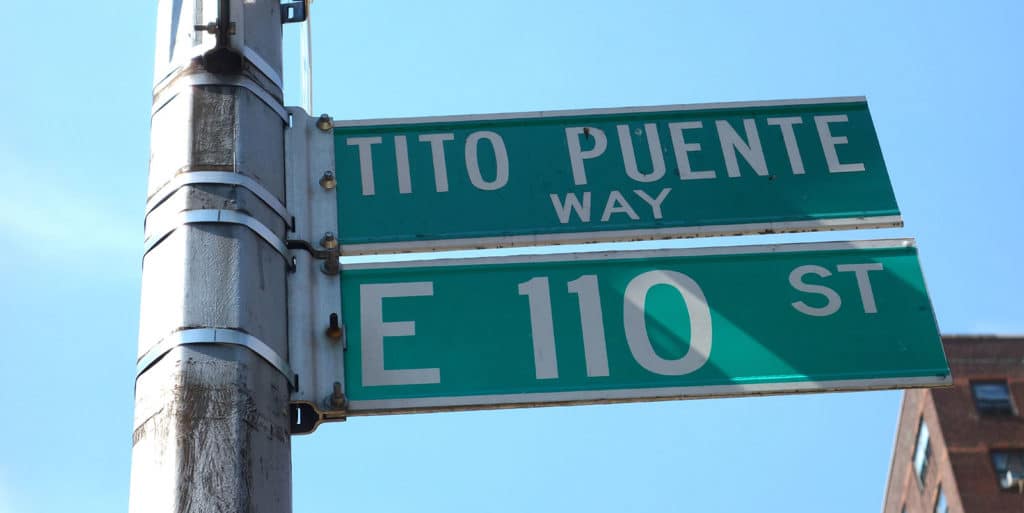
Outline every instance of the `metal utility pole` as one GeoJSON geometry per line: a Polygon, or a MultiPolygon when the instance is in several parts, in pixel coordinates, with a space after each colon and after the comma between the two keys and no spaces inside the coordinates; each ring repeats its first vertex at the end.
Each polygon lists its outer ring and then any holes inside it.
{"type": "Polygon", "coordinates": [[[138,513],[219,512],[291,512],[289,397],[295,378],[287,362],[286,276],[292,262],[284,243],[293,221],[285,206],[284,131],[289,118],[282,106],[282,24],[304,14],[303,2],[281,4],[279,0],[159,0],[156,64],[142,291],[129,511],[138,513]]]}

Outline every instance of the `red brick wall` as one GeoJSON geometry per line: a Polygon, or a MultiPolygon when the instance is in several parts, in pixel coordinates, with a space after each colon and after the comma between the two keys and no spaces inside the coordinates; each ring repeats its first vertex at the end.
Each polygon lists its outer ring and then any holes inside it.
{"type": "Polygon", "coordinates": [[[933,513],[940,482],[951,513],[995,513],[1024,511],[1024,494],[1001,490],[990,459],[990,449],[1024,449],[1024,416],[994,417],[979,415],[973,401],[970,385],[971,381],[990,380],[1007,380],[1018,414],[1024,412],[1024,337],[966,337],[952,336],[943,339],[954,382],[950,388],[906,391],[902,405],[883,513],[900,513],[905,505],[907,513],[933,513]],[[919,486],[912,464],[919,422],[922,414],[929,427],[932,447],[932,459],[924,487],[919,486]]]}
{"type": "Polygon", "coordinates": [[[887,513],[902,513],[904,505],[907,513],[933,513],[940,484],[952,512],[964,511],[957,498],[957,489],[932,396],[928,390],[908,390],[904,396],[897,432],[897,436],[883,511],[887,513]],[[922,415],[928,425],[930,436],[931,456],[925,476],[924,486],[920,486],[913,464],[913,457],[916,446],[918,430],[922,415]]]}
{"type": "Polygon", "coordinates": [[[979,415],[974,403],[970,386],[970,381],[989,380],[1006,380],[1018,412],[1024,411],[1024,338],[947,337],[944,342],[954,379],[954,387],[945,389],[936,389],[931,392],[951,458],[965,513],[1024,511],[1024,496],[1016,491],[1001,491],[991,462],[990,449],[1024,449],[1024,417],[1018,416],[1007,417],[979,415]]]}

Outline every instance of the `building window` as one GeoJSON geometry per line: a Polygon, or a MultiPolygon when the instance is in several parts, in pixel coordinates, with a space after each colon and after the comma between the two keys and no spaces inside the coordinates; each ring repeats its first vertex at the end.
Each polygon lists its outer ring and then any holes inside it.
{"type": "Polygon", "coordinates": [[[1024,450],[999,450],[991,452],[991,457],[997,478],[1002,489],[1014,489],[1024,491],[1024,450]]]}
{"type": "Polygon", "coordinates": [[[1014,407],[1007,384],[1004,380],[1000,382],[977,382],[971,383],[972,392],[976,407],[979,413],[983,415],[1015,415],[1014,407]]]}
{"type": "Polygon", "coordinates": [[[923,486],[927,472],[931,455],[929,431],[923,417],[920,421],[913,461],[913,465],[918,479],[919,484],[923,486]]]}
{"type": "Polygon", "coordinates": [[[939,487],[935,504],[934,513],[948,513],[949,509],[945,495],[941,485],[939,487]]]}

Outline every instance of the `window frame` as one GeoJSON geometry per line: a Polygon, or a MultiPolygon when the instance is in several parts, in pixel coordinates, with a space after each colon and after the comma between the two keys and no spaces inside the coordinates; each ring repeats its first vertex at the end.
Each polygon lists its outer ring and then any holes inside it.
{"type": "Polygon", "coordinates": [[[932,509],[933,513],[949,513],[949,507],[948,500],[945,495],[943,487],[940,482],[938,486],[937,492],[935,498],[934,505],[932,509]],[[944,505],[944,510],[939,510],[940,503],[944,505]]]}
{"type": "Polygon", "coordinates": [[[1005,488],[1002,485],[1002,477],[1005,472],[1012,469],[1010,462],[1012,458],[1016,458],[1017,462],[1016,466],[1019,470],[1020,475],[1024,478],[1024,448],[993,448],[989,450],[990,461],[996,478],[996,483],[1001,491],[1011,491],[1019,494],[1018,488],[1013,487],[1005,488]],[[1007,463],[1005,468],[1001,469],[996,465],[996,454],[1002,454],[1006,455],[1007,463]]]}
{"type": "Polygon", "coordinates": [[[915,444],[911,462],[919,487],[923,489],[927,476],[932,457],[931,450],[931,433],[923,414],[920,418],[915,440],[915,444]],[[923,456],[920,468],[918,468],[918,454],[921,449],[922,432],[925,434],[923,456]]]}
{"type": "Polygon", "coordinates": [[[1017,417],[1019,414],[1009,383],[1006,379],[987,379],[983,380],[974,380],[970,381],[971,396],[977,413],[982,417],[1017,417]],[[976,387],[980,385],[1001,385],[1006,391],[1006,398],[1008,409],[987,407],[983,408],[978,395],[976,387]]]}

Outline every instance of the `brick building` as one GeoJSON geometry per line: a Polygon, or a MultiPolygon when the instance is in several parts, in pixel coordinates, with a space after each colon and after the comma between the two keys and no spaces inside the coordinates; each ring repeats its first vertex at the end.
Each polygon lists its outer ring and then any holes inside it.
{"type": "Polygon", "coordinates": [[[1024,337],[966,336],[945,336],[943,340],[953,379],[953,386],[948,388],[908,390],[903,399],[882,513],[985,513],[1024,512],[1024,365],[1024,337]]]}

